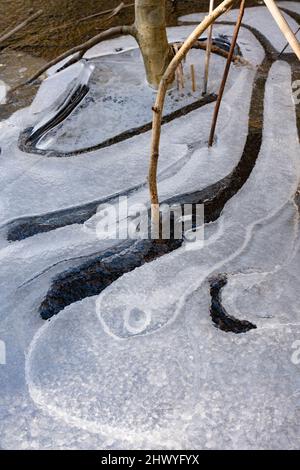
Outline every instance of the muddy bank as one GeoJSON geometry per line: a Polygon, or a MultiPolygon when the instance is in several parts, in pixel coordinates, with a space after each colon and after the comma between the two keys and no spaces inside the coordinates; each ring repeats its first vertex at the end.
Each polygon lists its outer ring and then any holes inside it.
{"type": "MultiPolygon", "coordinates": [[[[98,33],[102,29],[110,26],[133,23],[134,17],[134,7],[126,8],[117,16],[112,19],[106,27],[103,23],[103,18],[95,18],[82,22],[77,21],[82,18],[117,6],[121,0],[5,0],[0,0],[0,6],[2,13],[0,20],[0,31],[4,31],[28,17],[31,10],[43,9],[43,15],[16,35],[12,40],[6,44],[30,54],[49,59],[53,58],[74,45],[83,41],[98,33]]],[[[175,1],[167,0],[167,19],[168,25],[175,25],[178,16],[199,11],[207,11],[209,0],[179,0],[175,1]]],[[[249,0],[249,6],[260,3],[255,0],[249,0]]],[[[122,0],[126,4],[131,5],[135,0],[122,0]]],[[[217,4],[222,0],[216,0],[217,4]]]]}

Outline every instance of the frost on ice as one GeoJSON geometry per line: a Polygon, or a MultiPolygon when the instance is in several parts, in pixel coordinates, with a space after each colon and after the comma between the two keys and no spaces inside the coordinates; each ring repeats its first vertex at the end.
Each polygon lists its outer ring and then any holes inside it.
{"type": "MultiPolygon", "coordinates": [[[[266,7],[248,7],[245,11],[243,22],[249,26],[257,30],[267,38],[267,39],[275,48],[279,53],[286,45],[286,38],[281,34],[279,34],[280,30],[266,7]]],[[[205,14],[203,13],[196,13],[183,16],[179,19],[184,22],[194,22],[199,23],[204,18],[205,14]]],[[[222,17],[222,21],[235,22],[238,14],[238,10],[232,9],[222,17]]],[[[293,31],[296,32],[298,28],[297,22],[287,14],[283,12],[284,17],[293,31]]],[[[289,8],[288,4],[293,2],[283,2],[282,7],[285,8],[289,8]]],[[[287,47],[287,52],[292,52],[291,48],[287,47]]],[[[293,6],[289,9],[293,10],[293,6]]]]}
{"type": "MultiPolygon", "coordinates": [[[[282,270],[299,275],[297,259],[298,211],[292,199],[299,179],[298,143],[290,85],[290,71],[287,65],[280,63],[272,68],[267,88],[264,142],[256,167],[243,189],[228,204],[218,224],[222,226],[218,237],[198,252],[188,253],[184,248],[124,276],[103,292],[100,301],[96,299],[100,321],[97,325],[94,298],[79,303],[67,309],[38,332],[31,345],[27,360],[27,376],[30,394],[37,404],[72,424],[94,432],[100,431],[123,438],[128,431],[134,439],[151,433],[152,439],[181,439],[198,446],[222,447],[224,440],[219,441],[220,428],[228,419],[230,426],[223,436],[229,447],[257,446],[256,432],[265,437],[272,419],[274,432],[284,428],[299,434],[298,423],[292,407],[298,402],[294,393],[299,388],[300,378],[289,358],[290,346],[300,332],[299,311],[295,308],[292,325],[280,308],[267,312],[268,297],[261,297],[259,306],[249,293],[248,309],[239,309],[239,315],[259,321],[260,329],[242,338],[233,335],[229,338],[212,328],[208,315],[209,303],[206,280],[212,273],[249,270],[249,281],[230,287],[238,298],[242,288],[260,288],[267,277],[283,276],[282,270]],[[289,125],[283,130],[278,134],[278,124],[284,118],[289,125]],[[278,251],[278,247],[284,234],[287,246],[278,251]],[[266,243],[266,234],[271,231],[274,241],[266,243]],[[253,422],[249,430],[244,427],[250,418],[253,422]],[[290,146],[286,150],[286,137],[290,146]],[[138,321],[138,334],[134,328],[138,321]]],[[[285,296],[292,288],[290,301],[286,305],[291,316],[290,304],[293,297],[293,285],[285,274],[285,296]]],[[[278,445],[285,446],[292,437],[283,433],[275,438],[278,445]]],[[[273,283],[273,288],[282,288],[282,282],[273,283]]],[[[261,445],[268,445],[266,436],[261,445]]],[[[278,302],[288,301],[279,297],[278,302]]]]}
{"type": "MultiPolygon", "coordinates": [[[[31,108],[20,111],[1,124],[1,179],[2,184],[0,241],[1,271],[0,339],[7,345],[7,367],[1,367],[0,446],[6,448],[297,448],[299,441],[300,369],[291,358],[294,352],[293,346],[300,337],[299,302],[297,296],[297,281],[299,277],[299,209],[295,201],[299,180],[299,143],[291,85],[291,68],[286,62],[275,62],[269,74],[265,94],[263,140],[256,164],[247,182],[226,204],[219,219],[205,226],[206,241],[203,249],[188,250],[186,245],[121,277],[96,297],[87,298],[66,308],[45,324],[38,315],[38,309],[55,275],[80,265],[81,259],[112,247],[114,241],[97,239],[95,228],[97,217],[11,243],[6,238],[8,225],[21,218],[45,214],[114,196],[131,189],[129,201],[148,202],[146,182],[150,133],[141,134],[108,147],[64,158],[20,152],[17,138],[24,129],[46,123],[53,110],[50,98],[59,85],[59,109],[74,88],[83,83],[91,85],[91,91],[69,117],[37,144],[44,150],[68,151],[74,136],[77,150],[93,140],[95,144],[149,119],[153,92],[145,90],[138,53],[128,37],[121,40],[122,52],[111,50],[121,45],[119,40],[110,41],[89,52],[88,58],[97,57],[88,64],[81,63],[44,81],[31,108]],[[231,315],[255,323],[258,327],[244,335],[227,334],[215,328],[209,315],[210,305],[209,282],[212,277],[227,274],[228,282],[222,292],[222,302],[231,315]],[[121,68],[129,85],[121,94],[128,96],[139,115],[127,115],[128,105],[112,100],[115,105],[105,108],[105,97],[116,93],[109,77],[117,81],[121,68]],[[104,125],[100,115],[105,110],[114,126],[104,125]],[[133,60],[136,67],[136,83],[128,65],[133,60]],[[123,119],[117,120],[118,104],[122,107],[123,119]],[[137,106],[143,94],[144,109],[137,106]],[[93,113],[99,113],[92,123],[93,113]],[[86,134],[78,132],[84,126],[86,134]]],[[[216,145],[208,151],[206,143],[213,106],[209,104],[163,126],[159,178],[160,197],[164,200],[174,195],[203,189],[227,177],[239,163],[247,137],[251,94],[257,67],[265,59],[263,50],[250,31],[242,29],[239,46],[250,66],[234,67],[221,110],[216,145]]],[[[270,38],[273,33],[266,17],[251,11],[245,21],[260,30],[270,38]]],[[[168,102],[167,113],[188,104],[196,97],[186,96],[168,102]]],[[[224,60],[214,57],[213,66],[217,77],[221,76],[224,60]]],[[[169,30],[174,39],[187,36],[187,27],[169,30]]],[[[218,26],[215,30],[228,35],[232,29],[228,26],[218,26]]],[[[212,81],[212,92],[220,84],[212,81]]]]}

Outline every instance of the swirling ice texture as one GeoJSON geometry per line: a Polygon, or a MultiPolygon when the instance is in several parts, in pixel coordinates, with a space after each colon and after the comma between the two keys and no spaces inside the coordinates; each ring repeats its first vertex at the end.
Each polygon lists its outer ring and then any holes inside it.
{"type": "MultiPolygon", "coordinates": [[[[98,59],[94,59],[95,70],[90,83],[90,92],[70,117],[52,131],[48,132],[46,136],[37,146],[43,145],[49,140],[52,144],[48,147],[60,151],[72,151],[87,147],[91,147],[130,129],[137,128],[151,121],[152,115],[152,106],[155,99],[155,92],[145,82],[143,61],[139,49],[127,50],[123,52],[105,55],[98,59]],[[78,131],[84,128],[85,133],[78,131]]],[[[185,88],[179,92],[175,89],[168,92],[165,105],[164,114],[167,115],[176,110],[199,99],[201,92],[201,84],[198,79],[202,74],[204,63],[204,55],[199,55],[199,50],[191,50],[188,55],[184,66],[185,88]],[[196,92],[192,92],[190,68],[193,63],[198,83],[196,92]]],[[[253,65],[260,64],[261,52],[259,46],[248,31],[242,30],[240,38],[242,52],[253,65]]],[[[219,88],[221,73],[224,67],[224,58],[215,55],[212,59],[211,63],[209,92],[216,92],[219,88]]],[[[190,34],[194,28],[193,26],[175,27],[169,37],[173,40],[179,41],[190,34]]],[[[239,72],[237,67],[233,67],[228,80],[228,87],[232,86],[239,72]]],[[[232,27],[220,26],[215,29],[216,36],[220,30],[224,34],[231,34],[232,27]]],[[[119,38],[119,48],[125,42],[127,38],[119,38]]]]}
{"type": "MultiPolygon", "coordinates": [[[[208,152],[206,148],[197,148],[191,152],[187,151],[187,143],[196,141],[208,131],[209,117],[213,108],[205,111],[205,107],[166,125],[163,133],[166,141],[171,138],[176,140],[176,153],[172,145],[162,146],[162,156],[160,182],[160,195],[165,198],[178,194],[201,189],[222,179],[232,171],[239,161],[246,138],[248,123],[248,114],[254,71],[242,69],[234,89],[229,89],[224,98],[225,107],[220,114],[218,137],[218,144],[213,151],[208,152]],[[235,109],[236,113],[228,116],[228,107],[231,100],[235,109]],[[234,137],[228,141],[227,137],[230,132],[234,132],[234,137]],[[169,166],[163,163],[169,158],[169,166]],[[190,127],[190,118],[194,125],[190,127]],[[176,163],[182,164],[176,169],[176,163]],[[238,125],[239,133],[235,132],[238,125]],[[181,158],[185,162],[178,162],[181,158]]],[[[6,294],[38,275],[50,266],[59,263],[61,267],[63,260],[74,258],[74,253],[81,255],[87,255],[108,248],[114,242],[99,239],[96,231],[98,219],[97,215],[86,222],[85,226],[77,225],[66,226],[51,232],[37,235],[12,245],[6,242],[6,247],[1,250],[1,260],[0,281],[3,286],[7,277],[14,277],[6,288],[6,294]],[[22,269],[19,269],[20,257],[22,261],[22,269]]],[[[148,190],[143,188],[128,197],[128,207],[136,203],[148,203],[148,190]]],[[[103,182],[103,187],[98,189],[108,192],[108,178],[105,171],[98,180],[103,182]]],[[[140,136],[131,142],[131,146],[144,144],[144,139],[140,136]]],[[[23,210],[21,205],[17,204],[12,209],[18,212],[23,210]]],[[[130,181],[130,176],[122,169],[124,180],[130,181]]],[[[4,196],[5,214],[8,207],[4,196]]],[[[126,152],[128,144],[124,143],[125,147],[122,151],[126,152]]],[[[8,188],[7,196],[14,188],[8,188]]],[[[137,177],[140,171],[136,166],[137,177]]]]}
{"type": "MultiPolygon", "coordinates": [[[[299,250],[300,239],[298,235],[296,244],[286,256],[285,260],[280,264],[275,265],[272,270],[264,272],[254,272],[250,274],[237,274],[230,277],[228,285],[224,290],[224,304],[234,314],[251,318],[255,317],[260,319],[259,325],[263,328],[267,328],[280,327],[280,325],[286,325],[295,326],[300,324],[300,304],[298,292],[299,290],[300,263],[299,250]]],[[[241,267],[244,265],[239,263],[241,267]]]]}
{"type": "MultiPolygon", "coordinates": [[[[230,173],[238,163],[245,143],[248,125],[248,114],[254,71],[242,68],[234,86],[227,90],[224,99],[224,105],[221,110],[218,129],[218,145],[209,153],[200,141],[208,134],[212,106],[206,106],[163,126],[159,183],[161,197],[166,198],[173,195],[201,189],[218,181],[230,173]],[[230,103],[235,107],[235,113],[229,113],[230,103]],[[188,150],[187,145],[192,143],[194,150],[188,150]],[[192,119],[193,126],[189,125],[192,119]]],[[[18,180],[4,188],[1,199],[3,206],[3,219],[28,213],[30,200],[30,211],[37,212],[43,209],[51,211],[59,203],[84,202],[86,198],[92,199],[94,189],[100,197],[109,194],[115,190],[113,179],[121,190],[141,178],[147,165],[146,155],[147,149],[145,143],[149,137],[148,133],[99,152],[100,159],[89,158],[85,156],[68,159],[59,159],[59,167],[49,158],[46,162],[44,157],[34,156],[38,167],[35,171],[37,180],[31,181],[31,169],[18,180]],[[56,180],[59,173],[59,179],[55,187],[63,187],[63,201],[60,190],[56,196],[52,193],[52,174],[56,180]],[[127,161],[129,148],[131,163],[125,173],[123,156],[127,161]],[[47,185],[40,184],[41,177],[47,169],[47,185]],[[39,192],[39,197],[34,197],[35,191],[39,192]],[[83,176],[86,169],[89,177],[83,176]],[[38,166],[42,157],[42,168],[38,166]],[[101,173],[96,169],[102,167],[101,173]],[[118,159],[118,167],[114,164],[118,159]],[[111,167],[115,168],[112,175],[111,167]],[[121,180],[119,170],[123,175],[121,180]],[[77,176],[81,182],[79,186],[77,176]],[[76,186],[75,192],[72,185],[76,186]]],[[[45,280],[54,275],[53,265],[56,273],[77,263],[76,259],[109,248],[113,241],[98,240],[96,229],[97,215],[86,223],[84,227],[80,225],[67,226],[48,233],[39,234],[15,244],[9,244],[4,239],[0,241],[5,247],[1,251],[1,265],[0,278],[2,289],[2,298],[10,296],[18,286],[26,284],[32,285],[32,281],[44,273],[45,280]],[[19,268],[22,259],[22,269],[19,268]],[[5,282],[10,277],[10,283],[5,282]]],[[[242,36],[248,45],[244,51],[246,59],[253,49],[258,62],[264,58],[263,50],[250,32],[242,36]]],[[[143,188],[129,196],[129,205],[148,202],[148,190],[143,188]]],[[[35,112],[41,110],[45,87],[36,103],[35,112]]],[[[2,164],[18,168],[17,163],[4,158],[2,164]]],[[[22,161],[32,157],[22,155],[22,161]]],[[[3,167],[3,181],[6,174],[3,167]]],[[[5,228],[1,234],[5,235],[5,228]]]]}
{"type": "MultiPolygon", "coordinates": [[[[217,332],[211,325],[205,325],[203,321],[193,330],[194,340],[198,346],[199,386],[197,403],[193,417],[186,429],[186,437],[183,442],[188,448],[237,449],[295,449],[299,448],[300,428],[300,401],[299,397],[300,379],[299,367],[291,362],[293,351],[292,346],[300,337],[300,326],[282,326],[278,328],[259,329],[243,335],[237,335],[217,332]]],[[[189,309],[190,315],[201,315],[202,307],[199,301],[208,288],[204,285],[188,299],[185,310],[189,309]]]]}
{"type": "MultiPolygon", "coordinates": [[[[220,222],[212,225],[221,226],[216,238],[201,250],[186,251],[184,247],[121,278],[98,297],[100,323],[96,321],[96,299],[90,298],[69,307],[39,331],[31,344],[26,363],[26,377],[31,397],[41,409],[71,425],[133,442],[140,436],[150,445],[165,438],[184,446],[196,445],[208,448],[263,446],[293,447],[299,435],[297,416],[297,392],[300,382],[290,358],[289,349],[299,333],[299,326],[257,330],[242,336],[226,335],[213,328],[208,314],[210,301],[205,281],[209,275],[235,263],[237,256],[247,252],[250,246],[261,270],[280,264],[295,245],[297,234],[295,214],[292,202],[299,178],[299,146],[290,86],[290,67],[280,62],[273,66],[268,79],[265,106],[264,142],[256,165],[245,187],[225,206],[220,222]],[[269,223],[277,233],[287,234],[286,252],[274,251],[273,243],[265,244],[265,236],[259,236],[260,227],[272,232],[269,223]],[[262,249],[266,254],[266,265],[262,261],[262,249]],[[292,226],[286,233],[286,223],[292,226]],[[278,126],[284,120],[286,126],[278,126]]],[[[280,241],[276,233],[275,242],[279,248],[280,241]]]]}
{"type": "MultiPolygon", "coordinates": [[[[102,302],[106,300],[106,294],[100,296],[96,306],[99,316],[105,327],[118,337],[126,337],[136,334],[124,319],[132,317],[132,312],[135,308],[142,312],[147,319],[144,329],[140,333],[149,333],[163,326],[173,317],[181,290],[177,292],[177,286],[168,269],[164,272],[164,264],[160,273],[161,282],[157,285],[156,278],[156,271],[151,268],[143,267],[148,272],[146,278],[147,288],[142,288],[138,281],[134,288],[129,288],[126,282],[127,274],[107,291],[109,298],[109,307],[105,304],[103,308],[102,302]],[[138,294],[134,296],[134,289],[138,289],[138,294]]],[[[204,178],[207,186],[212,183],[211,175],[219,172],[219,179],[225,172],[230,173],[230,165],[224,173],[225,160],[214,172],[211,165],[216,165],[216,161],[224,159],[224,154],[239,155],[246,140],[246,130],[248,122],[248,114],[242,113],[246,106],[248,112],[251,95],[250,88],[244,86],[246,76],[253,78],[253,73],[245,70],[236,83],[235,88],[230,90],[225,99],[225,106],[233,100],[237,114],[229,115],[226,123],[226,114],[222,116],[221,123],[222,130],[219,136],[219,141],[215,148],[210,152],[203,148],[194,152],[191,159],[180,172],[160,185],[160,197],[170,197],[174,192],[179,194],[188,186],[190,191],[199,189],[199,181],[204,178]],[[241,133],[235,133],[237,116],[240,116],[239,123],[242,127],[241,133]],[[201,161],[201,167],[197,170],[197,160],[201,161]]],[[[183,270],[187,280],[198,277],[198,268],[182,264],[183,270]]],[[[128,202],[137,201],[141,195],[133,195],[128,202]]],[[[88,224],[90,226],[94,221],[90,220],[88,224]]],[[[128,277],[129,283],[131,278],[129,273],[128,277]]]]}
{"type": "Polygon", "coordinates": [[[145,340],[142,336],[123,342],[115,341],[101,329],[95,314],[94,299],[88,299],[74,305],[41,329],[31,345],[27,360],[27,378],[31,396],[38,405],[68,422],[93,432],[104,432],[108,435],[125,438],[131,434],[134,440],[139,433],[159,436],[162,428],[168,435],[179,420],[188,421],[195,403],[193,399],[195,375],[195,368],[193,350],[184,321],[180,322],[169,331],[167,343],[161,333],[145,340]],[[63,341],[64,332],[69,332],[63,341]]]}
{"type": "MultiPolygon", "coordinates": [[[[178,129],[178,120],[163,127],[162,136],[169,130],[175,145],[179,143],[189,145],[185,164],[171,175],[170,171],[168,176],[163,174],[159,182],[159,194],[162,201],[173,196],[203,189],[224,178],[232,172],[239,162],[247,138],[248,120],[252,89],[255,75],[255,69],[242,69],[233,86],[227,90],[223,101],[218,123],[217,144],[209,152],[204,137],[208,135],[213,107],[209,105],[196,112],[184,116],[180,119],[181,123],[178,129]],[[231,106],[235,108],[235,113],[230,112],[231,106]],[[240,132],[235,132],[238,125],[240,132]],[[189,125],[192,119],[193,125],[189,125]]],[[[141,203],[147,205],[149,199],[148,188],[144,187],[128,196],[128,208],[141,203]]],[[[99,218],[97,214],[85,223],[85,227],[91,230],[96,229],[99,218]]],[[[161,157],[166,150],[161,147],[161,157]]]]}
{"type": "MultiPolygon", "coordinates": [[[[73,78],[67,70],[43,84],[39,98],[33,102],[32,107],[17,112],[7,121],[1,123],[1,155],[0,164],[1,202],[0,225],[19,217],[42,214],[83,204],[125,191],[141,183],[145,183],[149,158],[149,147],[150,131],[111,146],[81,155],[65,158],[45,158],[45,156],[25,154],[18,149],[17,143],[20,132],[29,126],[36,123],[36,112],[41,112],[46,94],[52,97],[56,87],[61,92],[67,88],[73,78]]],[[[213,103],[195,111],[164,126],[162,135],[159,174],[160,182],[164,172],[168,171],[169,177],[176,164],[180,166],[187,156],[187,146],[191,144],[205,145],[213,110],[213,103]],[[189,125],[192,119],[193,126],[189,125]]],[[[212,172],[199,169],[199,188],[209,180],[218,181],[211,176],[217,171],[216,178],[224,177],[228,168],[228,161],[232,162],[229,170],[231,172],[241,156],[234,151],[239,149],[229,147],[228,154],[216,155],[217,164],[213,165],[212,172]]],[[[255,65],[260,64],[264,56],[263,49],[251,33],[242,28],[241,35],[241,47],[245,58],[255,65]]],[[[235,79],[246,72],[244,67],[233,67],[232,79],[226,92],[232,93],[230,85],[235,83],[235,79]]],[[[224,68],[224,62],[212,59],[216,66],[216,76],[220,77],[224,68]]],[[[253,70],[249,70],[245,87],[245,95],[250,90],[253,70]]],[[[74,139],[77,134],[81,136],[83,146],[86,139],[81,127],[74,126],[74,139]]],[[[221,129],[229,111],[226,105],[221,112],[220,129],[221,129]]],[[[93,120],[93,135],[99,135],[99,121],[93,120]]],[[[202,157],[205,163],[213,161],[200,154],[197,161],[200,166],[202,157]]],[[[103,127],[110,123],[101,116],[100,121],[103,127]]],[[[115,104],[114,115],[118,117],[117,110],[118,104],[115,104]]],[[[200,63],[203,55],[198,51],[200,55],[200,63]]],[[[50,103],[46,99],[46,107],[50,103]]],[[[84,121],[84,129],[88,126],[84,121]]],[[[131,124],[126,121],[129,129],[131,124]]],[[[241,131],[242,137],[246,130],[241,131]]],[[[182,101],[182,106],[188,101],[182,101]]],[[[76,68],[72,69],[75,75],[76,68]]],[[[146,201],[148,196],[145,191],[146,201]]],[[[245,109],[243,115],[247,114],[245,109]]]]}
{"type": "MultiPolygon", "coordinates": [[[[277,25],[269,11],[266,7],[256,6],[258,7],[250,7],[246,8],[243,23],[255,28],[264,35],[279,53],[286,45],[286,40],[283,34],[279,34],[279,30],[277,25]]],[[[195,13],[180,17],[180,21],[194,22],[198,23],[204,19],[205,13],[195,13]]],[[[238,11],[237,9],[232,9],[220,18],[220,21],[225,21],[236,22],[238,11]]],[[[293,31],[297,31],[298,27],[297,22],[284,12],[283,15],[293,31]]],[[[286,2],[282,2],[281,7],[290,8],[286,6],[286,2]]],[[[289,46],[285,52],[293,52],[289,46]]]]}
{"type": "Polygon", "coordinates": [[[265,224],[274,217],[296,192],[299,174],[298,139],[290,83],[290,69],[287,64],[279,63],[273,67],[268,80],[265,103],[265,117],[264,138],[259,159],[249,179],[239,193],[226,206],[220,221],[221,228],[218,240],[206,249],[189,253],[184,247],[169,255],[122,277],[107,289],[99,296],[98,307],[100,318],[114,334],[122,336],[119,322],[114,321],[132,306],[141,310],[145,309],[152,318],[151,330],[159,327],[179,312],[186,294],[199,286],[205,278],[242,253],[251,241],[254,233],[261,224],[265,224]],[[281,123],[284,118],[286,125],[283,129],[281,123]],[[289,142],[288,149],[285,142],[289,142]]]}

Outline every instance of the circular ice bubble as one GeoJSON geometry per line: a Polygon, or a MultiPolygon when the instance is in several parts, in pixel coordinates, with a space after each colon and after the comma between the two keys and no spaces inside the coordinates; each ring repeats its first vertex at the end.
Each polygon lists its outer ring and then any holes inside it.
{"type": "Polygon", "coordinates": [[[149,324],[151,320],[151,314],[150,312],[146,312],[142,310],[137,308],[132,308],[134,309],[128,310],[126,311],[124,315],[124,326],[127,330],[130,333],[134,334],[138,334],[144,331],[145,329],[149,324]]]}

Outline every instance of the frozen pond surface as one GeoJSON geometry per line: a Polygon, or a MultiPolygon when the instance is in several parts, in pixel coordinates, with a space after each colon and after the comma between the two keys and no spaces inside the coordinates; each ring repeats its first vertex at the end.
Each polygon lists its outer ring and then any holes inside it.
{"type": "Polygon", "coordinates": [[[293,1],[279,1],[277,3],[280,8],[283,8],[294,12],[300,14],[300,6],[299,2],[293,1]]]}
{"type": "MultiPolygon", "coordinates": [[[[69,152],[92,147],[131,129],[138,128],[150,122],[152,118],[152,106],[155,99],[155,91],[148,86],[145,79],[144,67],[140,52],[133,38],[125,36],[111,41],[106,41],[93,49],[86,55],[93,70],[89,82],[89,92],[69,118],[49,132],[37,142],[37,148],[47,151],[54,150],[58,152],[69,152]],[[97,56],[91,60],[92,55],[97,56]]],[[[192,50],[188,55],[184,68],[184,78],[185,86],[179,93],[176,86],[168,92],[166,101],[165,116],[200,99],[203,79],[202,74],[204,63],[204,54],[196,50],[192,50]],[[198,86],[196,91],[192,91],[191,64],[194,65],[198,86]]],[[[222,69],[224,65],[224,58],[216,55],[212,63],[210,88],[209,92],[216,92],[218,88],[222,69]]],[[[183,26],[176,28],[168,28],[169,42],[182,41],[194,30],[192,26],[183,26]]],[[[57,90],[57,81],[68,80],[64,78],[65,73],[62,72],[60,80],[56,75],[50,77],[44,84],[45,91],[40,90],[40,101],[50,89],[57,90]]],[[[244,50],[251,37],[244,32],[244,50]]],[[[231,28],[219,29],[224,34],[231,34],[231,28]]],[[[234,69],[230,81],[231,85],[238,71],[234,69]]],[[[44,113],[44,120],[49,119],[50,108],[48,113],[44,113]]],[[[218,37],[218,29],[214,33],[218,37]]],[[[80,83],[83,83],[83,76],[80,83]]]]}
{"type": "MultiPolygon", "coordinates": [[[[0,364],[0,447],[5,448],[228,448],[298,448],[300,436],[300,367],[297,363],[297,343],[300,339],[299,300],[297,296],[299,275],[299,212],[294,200],[300,176],[299,143],[291,85],[291,67],[279,60],[272,67],[268,77],[265,95],[263,141],[255,167],[242,189],[228,201],[218,221],[205,225],[205,245],[190,250],[186,245],[121,277],[98,296],[87,298],[68,307],[48,322],[41,321],[37,310],[54,276],[77,265],[81,257],[112,247],[114,241],[97,239],[95,216],[83,224],[70,225],[14,243],[6,241],[6,223],[20,217],[56,211],[106,197],[145,183],[149,155],[150,133],[145,133],[103,149],[64,158],[22,153],[18,148],[19,132],[47,117],[53,96],[64,96],[77,81],[86,80],[86,69],[80,65],[44,82],[31,108],[20,111],[1,124],[1,165],[0,340],[6,344],[6,365],[0,364]],[[214,327],[210,317],[209,278],[225,273],[229,281],[222,293],[223,304],[232,316],[254,322],[258,328],[242,336],[223,332],[214,327]]],[[[251,94],[257,67],[264,59],[264,51],[250,31],[243,29],[240,38],[242,53],[252,66],[234,66],[221,110],[216,145],[208,152],[206,142],[214,104],[209,104],[163,126],[159,180],[160,198],[206,188],[229,175],[241,159],[247,136],[251,94]]],[[[134,82],[129,65],[132,59],[138,64],[137,50],[123,38],[124,52],[112,55],[117,40],[110,41],[88,54],[98,56],[91,79],[97,107],[91,103],[76,110],[51,137],[57,149],[69,149],[72,141],[79,148],[89,142],[88,130],[97,131],[101,123],[101,139],[147,120],[152,96],[150,89],[145,108],[139,108],[136,92],[144,94],[141,70],[136,66],[138,83],[134,82]],[[118,104],[125,114],[127,107],[117,102],[108,109],[101,105],[103,87],[110,96],[121,86],[117,80],[121,67],[128,79],[126,90],[136,109],[126,120],[117,118],[118,104]],[[112,130],[99,115],[104,109],[115,126],[112,130]],[[105,74],[115,73],[116,90],[105,74]],[[94,123],[91,118],[94,112],[99,113],[94,123]]],[[[148,202],[146,185],[130,194],[131,203],[148,202]]],[[[177,101],[169,99],[169,112],[195,98],[186,94],[177,101]]],[[[199,82],[204,52],[194,51],[189,60],[197,61],[199,82]]],[[[213,56],[213,69],[219,79],[225,60],[213,56]]],[[[245,19],[259,30],[261,9],[245,19]]],[[[184,28],[169,32],[175,39],[188,32],[184,28]]],[[[232,28],[218,25],[217,32],[230,35],[232,28]]],[[[212,91],[217,91],[218,81],[211,80],[212,91]]],[[[269,26],[263,32],[270,37],[269,26]]]]}
{"type": "MultiPolygon", "coordinates": [[[[278,27],[270,13],[266,7],[251,7],[246,9],[243,21],[243,23],[255,28],[260,32],[266,36],[266,37],[275,48],[279,52],[286,46],[286,38],[281,34],[278,27]]],[[[185,15],[180,18],[181,21],[194,22],[199,23],[205,17],[205,13],[194,13],[196,14],[185,15]]],[[[238,10],[232,9],[223,16],[220,20],[221,21],[235,22],[238,14],[238,10]]],[[[296,32],[298,28],[298,25],[295,20],[285,13],[283,13],[284,16],[292,30],[296,32]]],[[[288,6],[288,3],[295,4],[295,2],[282,2],[281,6],[288,9],[289,8],[293,11],[295,7],[292,5],[288,6]]],[[[287,47],[287,52],[291,52],[291,47],[287,47]]],[[[299,39],[300,35],[296,37],[299,39]]]]}
{"type": "MultiPolygon", "coordinates": [[[[20,132],[45,120],[53,111],[50,105],[57,96],[64,96],[74,81],[81,79],[82,67],[78,64],[71,70],[66,70],[62,75],[43,83],[35,101],[30,108],[15,114],[8,121],[0,123],[2,156],[0,181],[2,182],[0,225],[12,219],[26,215],[41,214],[99,199],[118,193],[145,181],[148,166],[150,143],[150,132],[138,135],[109,147],[66,158],[47,158],[43,156],[25,154],[18,149],[17,142],[20,132]],[[126,172],[124,172],[124,162],[126,162],[126,172]]],[[[206,140],[213,108],[212,104],[199,109],[188,115],[165,125],[162,137],[162,147],[159,172],[162,173],[183,158],[189,155],[187,148],[189,144],[202,143],[206,140]],[[189,126],[191,116],[196,124],[189,126]]],[[[244,82],[248,98],[256,66],[262,62],[264,55],[262,48],[250,32],[243,30],[240,39],[242,51],[254,67],[234,67],[228,89],[229,94],[236,76],[238,83],[244,82]]],[[[84,108],[82,113],[74,116],[73,139],[81,142],[82,148],[88,144],[85,135],[90,126],[82,125],[83,120],[88,120],[89,110],[84,108]]],[[[104,123],[99,114],[97,120],[90,124],[98,143],[104,139],[98,135],[100,122],[107,136],[111,131],[111,124],[107,119],[104,123]]],[[[211,65],[218,75],[218,83],[212,81],[212,90],[216,92],[225,61],[214,55],[211,65]]],[[[117,113],[120,105],[115,103],[111,106],[110,118],[115,119],[115,125],[130,129],[130,125],[124,127],[124,123],[119,120],[117,113]]],[[[230,106],[224,105],[222,112],[224,125],[237,117],[231,115],[229,120],[230,106]]],[[[219,28],[220,33],[232,34],[232,27],[219,28]]],[[[214,178],[213,173],[201,171],[201,178],[214,178]]],[[[140,118],[147,122],[151,114],[151,106],[143,111],[149,115],[140,118]]],[[[199,63],[204,63],[204,51],[195,51],[199,57],[199,63]]],[[[190,102],[190,97],[186,95],[182,98],[182,107],[190,102]]],[[[202,83],[202,74],[198,73],[198,84],[202,83]]],[[[198,89],[198,98],[201,98],[201,88],[198,89]]],[[[177,37],[182,38],[181,28],[177,37]]],[[[72,125],[73,115],[68,121],[72,125]]],[[[114,43],[110,52],[116,47],[114,43]]],[[[108,45],[104,45],[106,49],[108,53],[108,45]]],[[[130,103],[126,104],[130,111],[130,103]]],[[[229,153],[228,158],[233,158],[229,153]]],[[[239,153],[236,158],[241,158],[239,153]]]]}

